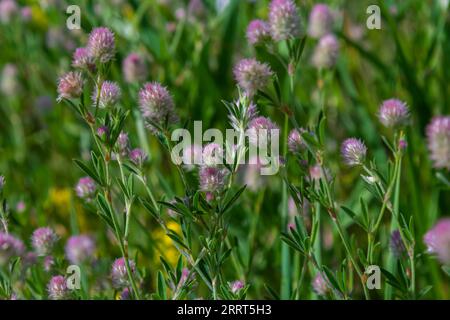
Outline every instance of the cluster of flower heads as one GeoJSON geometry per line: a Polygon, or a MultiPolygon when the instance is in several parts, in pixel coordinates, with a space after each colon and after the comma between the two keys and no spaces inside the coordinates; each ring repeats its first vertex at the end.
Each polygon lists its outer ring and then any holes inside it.
{"type": "Polygon", "coordinates": [[[18,18],[25,22],[30,21],[32,12],[31,7],[27,6],[20,7],[15,0],[0,0],[0,23],[5,24],[10,23],[13,19],[18,18]]]}
{"type": "MultiPolygon", "coordinates": [[[[405,102],[398,99],[393,98],[383,101],[379,108],[378,117],[382,125],[388,128],[393,128],[397,129],[407,124],[409,119],[409,110],[405,102]]],[[[356,166],[363,165],[366,158],[367,148],[362,140],[355,138],[348,138],[341,144],[341,154],[344,161],[348,166],[356,166]]],[[[402,145],[398,146],[403,149],[406,145],[406,141],[400,142],[402,145]]]]}
{"type": "Polygon", "coordinates": [[[333,13],[327,4],[316,4],[313,8],[310,14],[308,28],[308,34],[310,37],[318,39],[318,43],[313,53],[312,60],[313,65],[320,69],[321,68],[332,68],[336,63],[339,52],[339,44],[334,34],[332,33],[334,21],[333,13]]]}
{"type": "Polygon", "coordinates": [[[315,5],[312,9],[309,18],[307,31],[304,32],[298,9],[293,0],[274,0],[270,3],[269,10],[269,18],[267,22],[263,20],[257,19],[250,22],[247,28],[246,36],[250,44],[256,46],[293,39],[301,37],[304,33],[313,38],[318,39],[318,43],[314,51],[312,58],[312,64],[318,68],[329,68],[335,65],[339,51],[339,44],[333,32],[334,18],[334,14],[328,5],[320,3],[315,5]]]}

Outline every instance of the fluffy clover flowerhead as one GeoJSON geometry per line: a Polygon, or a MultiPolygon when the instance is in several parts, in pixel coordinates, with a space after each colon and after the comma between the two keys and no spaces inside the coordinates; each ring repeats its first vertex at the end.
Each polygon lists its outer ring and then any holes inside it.
{"type": "Polygon", "coordinates": [[[329,68],[333,67],[336,63],[339,52],[339,45],[338,41],[335,36],[331,34],[328,34],[322,37],[321,37],[314,51],[312,59],[313,64],[318,68],[329,68]]]}
{"type": "Polygon", "coordinates": [[[145,161],[146,161],[147,157],[146,153],[141,149],[140,148],[136,148],[132,150],[131,150],[129,154],[129,158],[131,162],[133,162],[136,166],[141,167],[145,161]]]}
{"type": "Polygon", "coordinates": [[[21,256],[24,253],[25,249],[23,242],[19,239],[11,235],[6,233],[0,232],[0,266],[5,264],[13,257],[21,256]]]}
{"type": "Polygon", "coordinates": [[[380,107],[378,115],[380,121],[384,126],[389,127],[395,127],[403,125],[408,121],[409,115],[409,111],[407,105],[403,102],[397,99],[390,99],[383,101],[380,107]]]}
{"type": "Polygon", "coordinates": [[[172,97],[167,89],[167,88],[156,82],[146,83],[140,91],[139,94],[139,104],[143,117],[147,122],[148,126],[151,131],[155,132],[158,130],[151,124],[154,123],[159,126],[164,127],[166,123],[171,124],[175,123],[179,120],[174,111],[174,103],[172,97]]]}
{"type": "Polygon", "coordinates": [[[308,35],[314,38],[320,38],[325,35],[330,33],[332,31],[333,23],[333,15],[328,5],[320,3],[315,5],[312,9],[309,18],[308,35]]]}
{"type": "Polygon", "coordinates": [[[75,188],[76,193],[78,197],[84,199],[88,200],[92,199],[95,194],[96,190],[96,185],[93,179],[87,176],[86,177],[80,178],[75,188]]]}
{"type": "Polygon", "coordinates": [[[120,99],[121,95],[121,90],[117,83],[110,81],[103,81],[99,94],[95,89],[92,96],[92,100],[96,103],[97,97],[98,94],[99,108],[105,108],[114,107],[120,99]]]}
{"type": "Polygon", "coordinates": [[[297,6],[295,5],[294,1],[290,0],[273,0],[270,4],[269,11],[269,23],[271,35],[273,40],[277,41],[281,41],[299,37],[301,34],[301,22],[300,17],[297,6]]]}
{"type": "Polygon", "coordinates": [[[306,146],[304,140],[301,135],[301,133],[305,132],[305,130],[301,128],[299,129],[294,129],[289,133],[288,140],[288,146],[289,150],[293,153],[297,153],[302,151],[304,150],[306,146]]]}
{"type": "Polygon", "coordinates": [[[64,276],[59,275],[51,278],[47,286],[47,290],[49,298],[53,300],[65,300],[70,298],[70,292],[67,286],[66,280],[64,276]]]}
{"type": "Polygon", "coordinates": [[[438,258],[443,264],[450,265],[450,218],[443,218],[436,223],[436,225],[427,232],[424,237],[424,242],[427,246],[428,252],[431,253],[436,254],[438,258]]]}
{"type": "Polygon", "coordinates": [[[59,78],[58,85],[57,89],[58,95],[57,101],[61,101],[63,99],[71,99],[80,97],[82,93],[84,81],[80,72],[72,72],[72,71],[65,74],[59,78]]]}
{"type": "MultiPolygon", "coordinates": [[[[111,269],[111,277],[114,288],[118,289],[126,287],[130,285],[127,273],[126,264],[126,262],[124,258],[117,258],[113,263],[111,269]]],[[[136,269],[136,266],[134,261],[132,260],[128,260],[129,266],[132,273],[135,273],[136,269]]]]}
{"type": "Polygon", "coordinates": [[[406,249],[402,240],[399,230],[395,230],[391,233],[390,240],[390,247],[391,251],[396,258],[400,258],[406,251],[406,249]]]}
{"type": "Polygon", "coordinates": [[[37,229],[33,232],[31,240],[32,240],[32,245],[34,249],[38,255],[42,256],[50,254],[54,246],[58,239],[58,237],[52,229],[48,227],[42,227],[37,229]]]}
{"type": "Polygon", "coordinates": [[[78,236],[73,236],[68,239],[65,249],[66,256],[69,261],[74,264],[80,264],[84,262],[88,261],[92,258],[95,251],[95,244],[92,238],[86,235],[76,235],[78,236]]]}
{"type": "Polygon", "coordinates": [[[428,144],[428,148],[430,152],[430,156],[433,162],[433,166],[438,169],[444,168],[450,171],[450,116],[437,116],[432,119],[431,123],[427,125],[426,132],[427,140],[428,144]]]}
{"type": "Polygon", "coordinates": [[[126,82],[131,83],[137,82],[144,81],[148,75],[147,66],[144,59],[140,55],[136,53],[130,53],[124,60],[122,65],[122,69],[126,82]]]}
{"type": "Polygon", "coordinates": [[[114,35],[108,28],[104,27],[100,27],[92,30],[90,34],[87,46],[88,52],[91,58],[102,63],[106,63],[113,59],[115,52],[115,40],[114,35]]]}
{"type": "Polygon", "coordinates": [[[224,188],[225,184],[226,176],[226,171],[222,168],[204,166],[200,168],[199,174],[200,190],[208,192],[216,192],[220,191],[224,188]]]}
{"type": "Polygon", "coordinates": [[[313,282],[312,284],[314,291],[319,295],[325,296],[329,289],[326,282],[320,273],[318,273],[313,280],[313,282]]]}
{"type": "Polygon", "coordinates": [[[247,28],[246,32],[246,36],[250,44],[255,45],[263,44],[265,42],[270,39],[270,28],[267,22],[263,21],[264,20],[255,19],[250,22],[247,28]]]}
{"type": "Polygon", "coordinates": [[[341,154],[345,163],[350,166],[362,165],[366,157],[367,149],[365,145],[361,140],[354,138],[349,138],[344,141],[341,146],[341,154]]]}
{"type": "Polygon", "coordinates": [[[279,130],[278,126],[268,118],[261,116],[259,116],[250,121],[247,132],[250,143],[254,145],[258,145],[258,143],[263,146],[268,146],[271,141],[271,136],[272,130],[279,130]]]}
{"type": "Polygon", "coordinates": [[[263,89],[268,85],[273,73],[269,65],[260,62],[253,58],[240,60],[235,66],[233,71],[235,79],[241,89],[245,92],[247,96],[251,97],[259,90],[263,89]]]}
{"type": "Polygon", "coordinates": [[[81,47],[74,50],[72,61],[72,66],[82,69],[91,69],[95,67],[92,57],[89,54],[88,49],[84,47],[81,47]]]}

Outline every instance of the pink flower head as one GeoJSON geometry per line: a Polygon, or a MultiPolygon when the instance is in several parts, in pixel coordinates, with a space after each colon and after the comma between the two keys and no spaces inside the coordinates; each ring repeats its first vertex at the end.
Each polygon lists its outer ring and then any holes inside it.
{"type": "Polygon", "coordinates": [[[235,79],[242,90],[251,98],[258,90],[262,90],[268,85],[273,73],[269,65],[260,62],[253,58],[240,60],[235,66],[233,71],[235,79]]]}
{"type": "Polygon", "coordinates": [[[37,228],[34,232],[31,239],[32,241],[32,245],[34,249],[38,255],[42,256],[50,254],[54,246],[58,239],[58,237],[52,229],[48,227],[37,228]]]}
{"type": "Polygon", "coordinates": [[[330,33],[332,31],[333,23],[333,16],[331,11],[327,4],[317,4],[312,8],[309,19],[308,31],[308,35],[314,38],[320,38],[325,35],[330,33]]]}
{"type": "Polygon", "coordinates": [[[230,285],[231,290],[233,294],[237,294],[240,290],[244,288],[244,282],[239,280],[233,281],[230,285]]]}
{"type": "Polygon", "coordinates": [[[81,47],[74,50],[72,61],[72,66],[82,69],[88,69],[92,70],[95,66],[93,63],[93,59],[92,58],[89,54],[88,49],[84,47],[81,47]]]}
{"type": "Polygon", "coordinates": [[[225,184],[226,174],[225,170],[217,167],[208,167],[206,166],[201,168],[199,172],[200,188],[202,191],[206,191],[213,192],[220,191],[224,188],[225,184]]]}
{"type": "Polygon", "coordinates": [[[95,251],[95,244],[92,238],[86,235],[76,235],[78,236],[73,236],[68,239],[65,249],[66,256],[69,261],[74,264],[80,264],[88,261],[92,259],[95,251]]]}
{"type": "Polygon", "coordinates": [[[80,72],[73,72],[71,71],[59,78],[58,86],[57,88],[58,96],[57,101],[60,101],[64,99],[71,99],[80,97],[82,93],[84,81],[80,72]]]}
{"type": "Polygon", "coordinates": [[[143,165],[147,158],[147,156],[143,150],[139,148],[134,148],[136,149],[131,150],[129,154],[129,158],[131,162],[132,162],[137,166],[139,167],[143,165]]]}
{"type": "Polygon", "coordinates": [[[273,0],[270,4],[269,11],[269,23],[271,35],[274,41],[282,41],[287,40],[291,38],[298,38],[301,34],[301,22],[297,6],[295,5],[294,1],[290,0],[273,0]]]}
{"type": "Polygon", "coordinates": [[[89,36],[87,47],[89,54],[91,58],[102,63],[106,63],[113,59],[115,52],[115,40],[114,35],[108,28],[104,27],[100,27],[92,30],[89,36]]]}
{"type": "Polygon", "coordinates": [[[450,265],[450,218],[443,218],[436,223],[434,227],[427,232],[424,237],[424,242],[427,246],[428,252],[431,253],[436,254],[438,258],[443,264],[450,265]]]}
{"type": "MultiPolygon", "coordinates": [[[[113,262],[111,270],[111,277],[114,288],[118,289],[126,287],[130,285],[126,267],[126,262],[124,258],[118,258],[113,262]]],[[[132,273],[134,274],[136,270],[136,266],[134,261],[132,260],[128,260],[129,266],[132,273]]]]}
{"type": "Polygon", "coordinates": [[[95,105],[98,97],[98,102],[99,102],[98,106],[101,108],[108,108],[113,107],[117,104],[121,97],[121,90],[117,83],[110,81],[104,81],[101,86],[100,93],[93,91],[92,99],[95,105]]]}
{"type": "Polygon", "coordinates": [[[122,65],[122,69],[125,79],[129,83],[139,82],[145,80],[148,74],[147,66],[144,59],[136,53],[130,53],[124,60],[122,65]]]}
{"type": "Polygon", "coordinates": [[[47,286],[47,290],[49,298],[53,300],[65,300],[70,298],[70,292],[67,286],[66,280],[64,276],[59,275],[57,276],[52,277],[47,286]]]}
{"type": "Polygon", "coordinates": [[[13,0],[0,0],[0,22],[6,24],[10,22],[14,16],[18,11],[18,7],[17,3],[13,0]]]}
{"type": "Polygon", "coordinates": [[[326,282],[320,273],[318,273],[314,279],[312,285],[315,292],[319,295],[324,296],[329,290],[329,289],[326,282]]]}
{"type": "Polygon", "coordinates": [[[247,28],[246,35],[247,38],[250,44],[255,45],[263,44],[265,42],[270,39],[270,29],[268,23],[262,20],[256,19],[250,22],[247,28]]]}
{"type": "Polygon", "coordinates": [[[27,22],[31,20],[32,16],[32,11],[31,7],[27,6],[25,6],[21,8],[20,13],[22,20],[22,21],[27,22]]]}
{"type": "Polygon", "coordinates": [[[450,171],[450,116],[437,116],[432,119],[431,123],[427,125],[426,132],[427,140],[428,144],[428,148],[430,152],[430,157],[433,162],[433,166],[438,169],[444,168],[450,171]]]}
{"type": "Polygon", "coordinates": [[[407,105],[403,102],[397,99],[384,100],[380,107],[378,116],[379,116],[380,121],[384,126],[389,127],[396,127],[402,125],[406,123],[409,117],[409,111],[407,105]]]}
{"type": "Polygon", "coordinates": [[[249,123],[247,132],[250,144],[256,145],[265,146],[269,147],[269,143],[271,142],[271,136],[276,130],[279,134],[279,129],[277,125],[268,118],[261,116],[255,118],[249,123]]]}
{"type": "Polygon", "coordinates": [[[144,120],[148,121],[148,126],[151,131],[155,132],[158,130],[151,124],[153,123],[164,128],[166,123],[171,124],[175,123],[179,120],[174,111],[174,103],[172,97],[167,89],[167,88],[156,82],[151,83],[146,83],[140,91],[139,94],[139,104],[144,120]]]}
{"type": "Polygon", "coordinates": [[[341,153],[345,163],[350,166],[362,165],[366,157],[367,149],[363,142],[361,140],[354,138],[349,138],[344,141],[341,146],[341,153]]]}
{"type": "Polygon", "coordinates": [[[4,265],[4,264],[8,263],[11,258],[20,256],[24,253],[25,249],[23,242],[19,239],[11,235],[6,233],[0,232],[0,266],[4,265]]]}
{"type": "Polygon", "coordinates": [[[299,129],[294,129],[289,133],[288,140],[288,146],[289,150],[293,153],[297,153],[302,151],[305,150],[306,146],[304,141],[301,135],[305,130],[301,128],[299,129]]]}
{"type": "Polygon", "coordinates": [[[312,59],[312,63],[318,68],[329,68],[333,67],[336,63],[339,52],[339,45],[338,41],[335,36],[331,34],[328,34],[320,38],[319,42],[314,51],[312,59]]]}
{"type": "Polygon", "coordinates": [[[86,177],[80,178],[75,188],[76,193],[79,198],[89,200],[93,198],[95,194],[96,190],[96,185],[93,179],[87,176],[86,177]]]}

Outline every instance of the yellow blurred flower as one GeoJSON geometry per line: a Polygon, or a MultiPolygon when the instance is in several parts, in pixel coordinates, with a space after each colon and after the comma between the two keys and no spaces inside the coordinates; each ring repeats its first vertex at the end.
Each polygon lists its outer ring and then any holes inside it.
{"type": "Polygon", "coordinates": [[[131,20],[132,19],[134,15],[134,11],[132,6],[128,4],[125,4],[123,7],[122,12],[123,16],[129,20],[131,20]]]}
{"type": "Polygon", "coordinates": [[[72,193],[71,189],[67,188],[50,188],[47,202],[48,206],[57,209],[58,212],[64,213],[68,213],[70,208],[71,202],[72,193]]]}
{"type": "Polygon", "coordinates": [[[47,16],[46,16],[44,11],[43,11],[39,5],[34,5],[31,7],[32,11],[32,22],[39,27],[43,29],[47,28],[48,22],[47,16]]]}
{"type": "MultiPolygon", "coordinates": [[[[176,266],[179,257],[179,253],[174,244],[172,239],[168,236],[165,233],[162,229],[158,228],[155,232],[153,237],[156,242],[158,247],[162,251],[157,253],[157,257],[155,257],[158,262],[160,253],[172,266],[176,266]]],[[[178,234],[181,234],[181,229],[178,223],[174,221],[170,221],[167,223],[167,227],[178,234]]]]}

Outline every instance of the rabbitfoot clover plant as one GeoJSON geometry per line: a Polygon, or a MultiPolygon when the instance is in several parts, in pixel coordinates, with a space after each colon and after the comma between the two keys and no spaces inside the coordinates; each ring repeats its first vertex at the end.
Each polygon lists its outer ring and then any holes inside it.
{"type": "Polygon", "coordinates": [[[412,0],[400,5],[394,1],[379,3],[382,29],[369,29],[364,4],[332,0],[321,3],[289,0],[245,1],[117,1],[79,4],[82,14],[79,28],[67,29],[65,12],[53,2],[25,5],[28,1],[0,0],[0,135],[0,299],[230,300],[257,299],[329,300],[378,299],[449,299],[450,266],[450,181],[449,50],[448,3],[412,0]]]}

